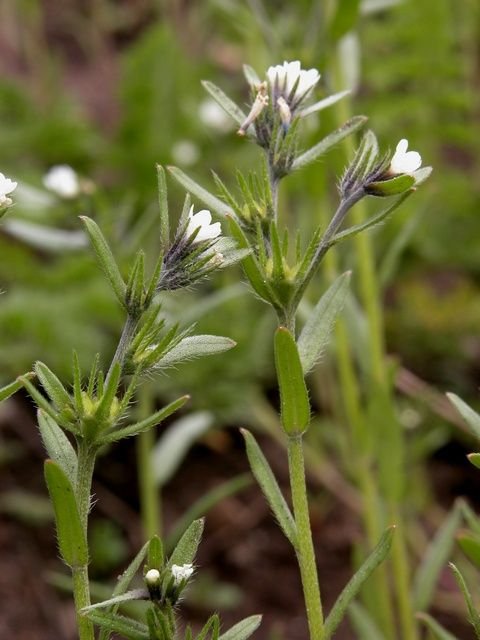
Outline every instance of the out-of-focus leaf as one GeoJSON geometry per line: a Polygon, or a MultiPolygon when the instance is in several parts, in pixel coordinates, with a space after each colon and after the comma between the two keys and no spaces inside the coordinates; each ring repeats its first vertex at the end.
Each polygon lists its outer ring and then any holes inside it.
{"type": "Polygon", "coordinates": [[[477,638],[480,639],[480,615],[473,602],[473,598],[462,574],[455,564],[449,562],[449,565],[452,570],[466,602],[469,614],[469,620],[474,628],[477,638]]]}
{"type": "Polygon", "coordinates": [[[356,602],[352,602],[349,607],[348,612],[350,621],[354,630],[358,636],[359,640],[386,640],[384,635],[379,630],[375,622],[365,607],[356,602]]]}
{"type": "Polygon", "coordinates": [[[167,168],[171,175],[190,193],[206,205],[210,210],[223,217],[229,212],[229,207],[222,201],[197,183],[180,169],[174,166],[168,166],[167,168]]]}
{"type": "Polygon", "coordinates": [[[262,619],[262,615],[253,615],[243,620],[236,624],[220,636],[219,640],[245,640],[250,637],[259,626],[262,619]]]}
{"type": "Polygon", "coordinates": [[[443,627],[433,618],[429,614],[423,613],[418,613],[417,618],[423,622],[432,633],[437,640],[458,640],[458,638],[452,634],[443,627]]]}
{"type": "Polygon", "coordinates": [[[83,250],[88,246],[88,242],[86,234],[81,231],[69,231],[45,226],[22,220],[17,220],[7,219],[2,228],[13,237],[36,249],[53,253],[78,251],[83,250]]]}
{"type": "Polygon", "coordinates": [[[464,553],[478,569],[480,567],[480,535],[476,533],[466,530],[459,532],[457,536],[457,542],[464,553]]]}
{"type": "Polygon", "coordinates": [[[456,395],[452,393],[446,393],[447,397],[456,408],[459,412],[467,424],[470,428],[473,434],[480,440],[480,415],[476,412],[465,402],[461,398],[456,395]]]}

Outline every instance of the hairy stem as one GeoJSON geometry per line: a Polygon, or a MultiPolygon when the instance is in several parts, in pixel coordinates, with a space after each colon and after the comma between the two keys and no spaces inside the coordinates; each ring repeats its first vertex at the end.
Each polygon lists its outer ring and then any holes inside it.
{"type": "Polygon", "coordinates": [[[124,360],[138,324],[139,318],[129,314],[124,325],[121,336],[107,374],[106,381],[108,381],[112,373],[113,368],[116,363],[119,363],[123,367],[124,360]]]}
{"type": "Polygon", "coordinates": [[[301,435],[288,438],[288,454],[290,479],[294,516],[297,528],[298,542],[297,556],[301,575],[310,636],[310,640],[322,640],[324,636],[324,624],[318,577],[310,523],[305,474],[303,444],[301,435]]]}

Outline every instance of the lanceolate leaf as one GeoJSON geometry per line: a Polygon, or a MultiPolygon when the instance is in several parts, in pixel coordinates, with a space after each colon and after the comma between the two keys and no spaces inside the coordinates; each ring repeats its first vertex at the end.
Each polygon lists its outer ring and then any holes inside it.
{"type": "Polygon", "coordinates": [[[245,640],[250,637],[259,626],[262,619],[262,615],[253,615],[243,620],[236,624],[231,628],[220,636],[219,640],[245,640]]]}
{"type": "Polygon", "coordinates": [[[449,563],[449,565],[452,570],[466,602],[469,614],[469,619],[475,631],[476,636],[480,640],[480,616],[473,602],[472,596],[463,576],[457,567],[453,563],[449,563]]]}
{"type": "Polygon", "coordinates": [[[175,346],[171,349],[156,363],[155,368],[164,368],[198,357],[218,354],[224,352],[233,348],[236,344],[232,339],[221,336],[209,335],[197,335],[193,336],[188,336],[184,338],[175,346]]]}
{"type": "Polygon", "coordinates": [[[169,559],[168,566],[171,567],[175,564],[180,565],[193,563],[202,537],[204,525],[204,518],[193,521],[180,539],[169,559]]]}
{"type": "Polygon", "coordinates": [[[349,607],[348,612],[350,621],[354,630],[358,637],[358,640],[386,640],[385,636],[380,632],[369,611],[357,602],[352,602],[349,607]]]}
{"type": "Polygon", "coordinates": [[[37,376],[45,390],[50,397],[57,410],[61,411],[66,406],[70,405],[70,397],[66,390],[56,375],[42,362],[39,361],[35,363],[34,369],[37,376]]]}
{"type": "Polygon", "coordinates": [[[431,542],[415,575],[413,583],[413,600],[417,610],[426,609],[430,605],[440,573],[451,554],[452,549],[455,541],[455,536],[461,521],[461,501],[457,501],[445,521],[437,532],[432,542],[431,542]]]}
{"type": "Polygon", "coordinates": [[[355,116],[347,121],[344,125],[327,136],[317,144],[296,158],[292,167],[293,170],[301,168],[316,160],[346,137],[364,126],[368,118],[365,116],[355,116]]]}
{"type": "Polygon", "coordinates": [[[301,363],[296,343],[290,332],[284,327],[279,327],[276,332],[274,340],[275,362],[280,392],[281,408],[281,418],[284,429],[288,435],[301,435],[307,428],[310,421],[310,406],[301,363]]]}
{"type": "Polygon", "coordinates": [[[37,414],[38,418],[38,423],[43,443],[46,449],[48,456],[61,467],[72,485],[75,486],[77,474],[77,457],[73,447],[63,431],[53,419],[43,411],[39,410],[37,414]]]}
{"type": "Polygon", "coordinates": [[[109,599],[89,606],[82,609],[82,613],[87,613],[94,610],[109,607],[114,605],[118,605],[127,602],[137,600],[145,600],[149,598],[149,594],[147,588],[141,588],[139,589],[135,589],[109,599]]]}
{"type": "Polygon", "coordinates": [[[88,552],[87,545],[79,515],[75,496],[73,488],[67,476],[59,465],[51,460],[47,460],[44,465],[45,479],[54,508],[57,534],[60,551],[65,562],[71,567],[85,566],[88,561],[88,552]]]}
{"type": "Polygon", "coordinates": [[[480,415],[476,412],[466,403],[462,399],[456,395],[452,393],[447,393],[447,396],[449,399],[459,412],[467,424],[470,428],[473,434],[480,440],[480,415]]]}
{"type": "Polygon", "coordinates": [[[120,303],[125,306],[125,298],[126,286],[111,250],[106,240],[97,224],[92,220],[85,216],[81,216],[80,218],[84,224],[88,233],[97,258],[98,262],[108,279],[120,303]]]}
{"type": "Polygon", "coordinates": [[[98,444],[106,444],[114,442],[124,438],[136,435],[153,427],[158,424],[184,405],[189,398],[187,395],[179,398],[151,416],[140,422],[123,428],[112,431],[103,436],[98,438],[98,444]]]}
{"type": "Polygon", "coordinates": [[[339,101],[351,93],[351,90],[345,90],[329,96],[319,101],[314,104],[299,111],[298,114],[299,117],[304,117],[311,114],[322,110],[331,106],[339,101]]]}
{"type": "Polygon", "coordinates": [[[436,640],[458,640],[458,638],[452,634],[443,627],[433,618],[429,614],[423,613],[418,613],[417,618],[423,622],[428,628],[431,632],[436,640]]]}
{"type": "Polygon", "coordinates": [[[385,559],[391,547],[394,531],[394,527],[389,527],[382,536],[378,544],[348,583],[336,601],[332,609],[325,622],[325,638],[331,638],[343,618],[350,603],[355,597],[365,582],[373,572],[385,559]]]}
{"type": "Polygon", "coordinates": [[[335,281],[320,299],[307,320],[298,339],[298,350],[304,374],[307,374],[317,362],[328,343],[330,335],[337,317],[343,308],[349,287],[350,279],[350,272],[346,272],[339,277],[335,281]]]}
{"type": "Polygon", "coordinates": [[[229,207],[222,201],[197,183],[180,169],[173,166],[168,166],[167,168],[170,173],[185,189],[202,202],[212,211],[218,215],[224,217],[229,211],[229,207]]]}
{"type": "Polygon", "coordinates": [[[105,613],[98,611],[91,611],[85,615],[95,624],[112,632],[118,633],[129,640],[149,640],[149,636],[148,629],[145,625],[134,620],[117,614],[109,613],[105,613]]]}
{"type": "Polygon", "coordinates": [[[247,116],[220,88],[210,81],[202,81],[202,85],[215,101],[240,125],[242,125],[247,116]]]}
{"type": "Polygon", "coordinates": [[[246,430],[242,429],[241,431],[245,441],[247,454],[252,471],[266,498],[285,535],[295,549],[297,547],[297,532],[295,522],[290,510],[280,489],[273,473],[266,459],[252,434],[246,430]]]}
{"type": "Polygon", "coordinates": [[[168,246],[169,240],[169,222],[168,197],[165,170],[161,165],[157,165],[158,197],[160,220],[160,244],[163,251],[165,251],[168,246]]]}

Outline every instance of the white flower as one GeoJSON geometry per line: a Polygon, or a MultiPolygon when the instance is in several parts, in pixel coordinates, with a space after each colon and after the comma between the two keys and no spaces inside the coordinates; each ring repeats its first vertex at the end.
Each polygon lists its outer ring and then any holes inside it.
{"type": "Polygon", "coordinates": [[[198,232],[193,242],[195,243],[216,238],[221,234],[221,226],[219,222],[211,224],[212,217],[210,211],[206,210],[202,210],[194,214],[192,204],[188,216],[188,225],[186,231],[186,236],[190,237],[198,228],[198,232]]]}
{"type": "Polygon", "coordinates": [[[57,165],[50,168],[43,178],[43,183],[46,188],[52,191],[59,196],[63,198],[69,199],[77,197],[80,192],[80,181],[74,169],[68,165],[57,165]]]}
{"type": "Polygon", "coordinates": [[[175,584],[177,585],[184,580],[188,580],[193,573],[194,569],[192,564],[183,564],[182,566],[173,564],[171,568],[172,575],[174,579],[175,584]]]}
{"type": "Polygon", "coordinates": [[[286,61],[281,65],[271,66],[267,71],[267,77],[272,90],[275,101],[281,96],[285,99],[291,108],[296,106],[302,101],[318,82],[320,78],[319,72],[315,69],[303,70],[298,60],[291,62],[286,61]],[[291,96],[292,90],[296,85],[296,88],[293,96],[291,96]]]}
{"type": "Polygon", "coordinates": [[[157,584],[158,584],[160,577],[160,572],[156,569],[150,569],[145,575],[145,581],[146,581],[148,585],[152,585],[153,586],[157,584]]]}
{"type": "Polygon", "coordinates": [[[232,127],[232,123],[230,118],[219,104],[211,98],[207,98],[199,105],[199,118],[203,124],[221,133],[225,133],[231,131],[232,127]]]}
{"type": "Polygon", "coordinates": [[[12,200],[7,195],[14,191],[17,186],[17,182],[13,181],[9,178],[5,177],[3,173],[0,173],[0,207],[9,206],[12,204],[12,200]]]}
{"type": "Polygon", "coordinates": [[[389,173],[396,175],[399,174],[412,174],[421,167],[422,159],[419,153],[415,151],[407,151],[408,145],[408,139],[401,139],[397,145],[396,150],[392,158],[389,169],[389,173]]]}
{"type": "Polygon", "coordinates": [[[176,164],[186,166],[190,166],[196,163],[200,156],[200,152],[197,146],[191,140],[180,140],[174,144],[171,150],[172,156],[176,164]]]}

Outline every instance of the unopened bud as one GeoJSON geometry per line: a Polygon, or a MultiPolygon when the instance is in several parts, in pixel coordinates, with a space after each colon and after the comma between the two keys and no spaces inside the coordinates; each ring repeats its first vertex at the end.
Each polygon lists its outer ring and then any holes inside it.
{"type": "Polygon", "coordinates": [[[247,117],[240,127],[237,133],[242,136],[245,135],[248,128],[255,120],[269,103],[269,99],[267,91],[267,84],[268,83],[264,82],[259,85],[257,95],[249,113],[247,117]]]}
{"type": "Polygon", "coordinates": [[[283,96],[280,96],[277,101],[277,105],[281,121],[285,128],[289,129],[288,128],[291,122],[292,116],[290,108],[283,96]]]}
{"type": "Polygon", "coordinates": [[[159,583],[160,577],[160,572],[156,569],[150,569],[145,575],[145,580],[148,586],[155,586],[159,583]]]}

